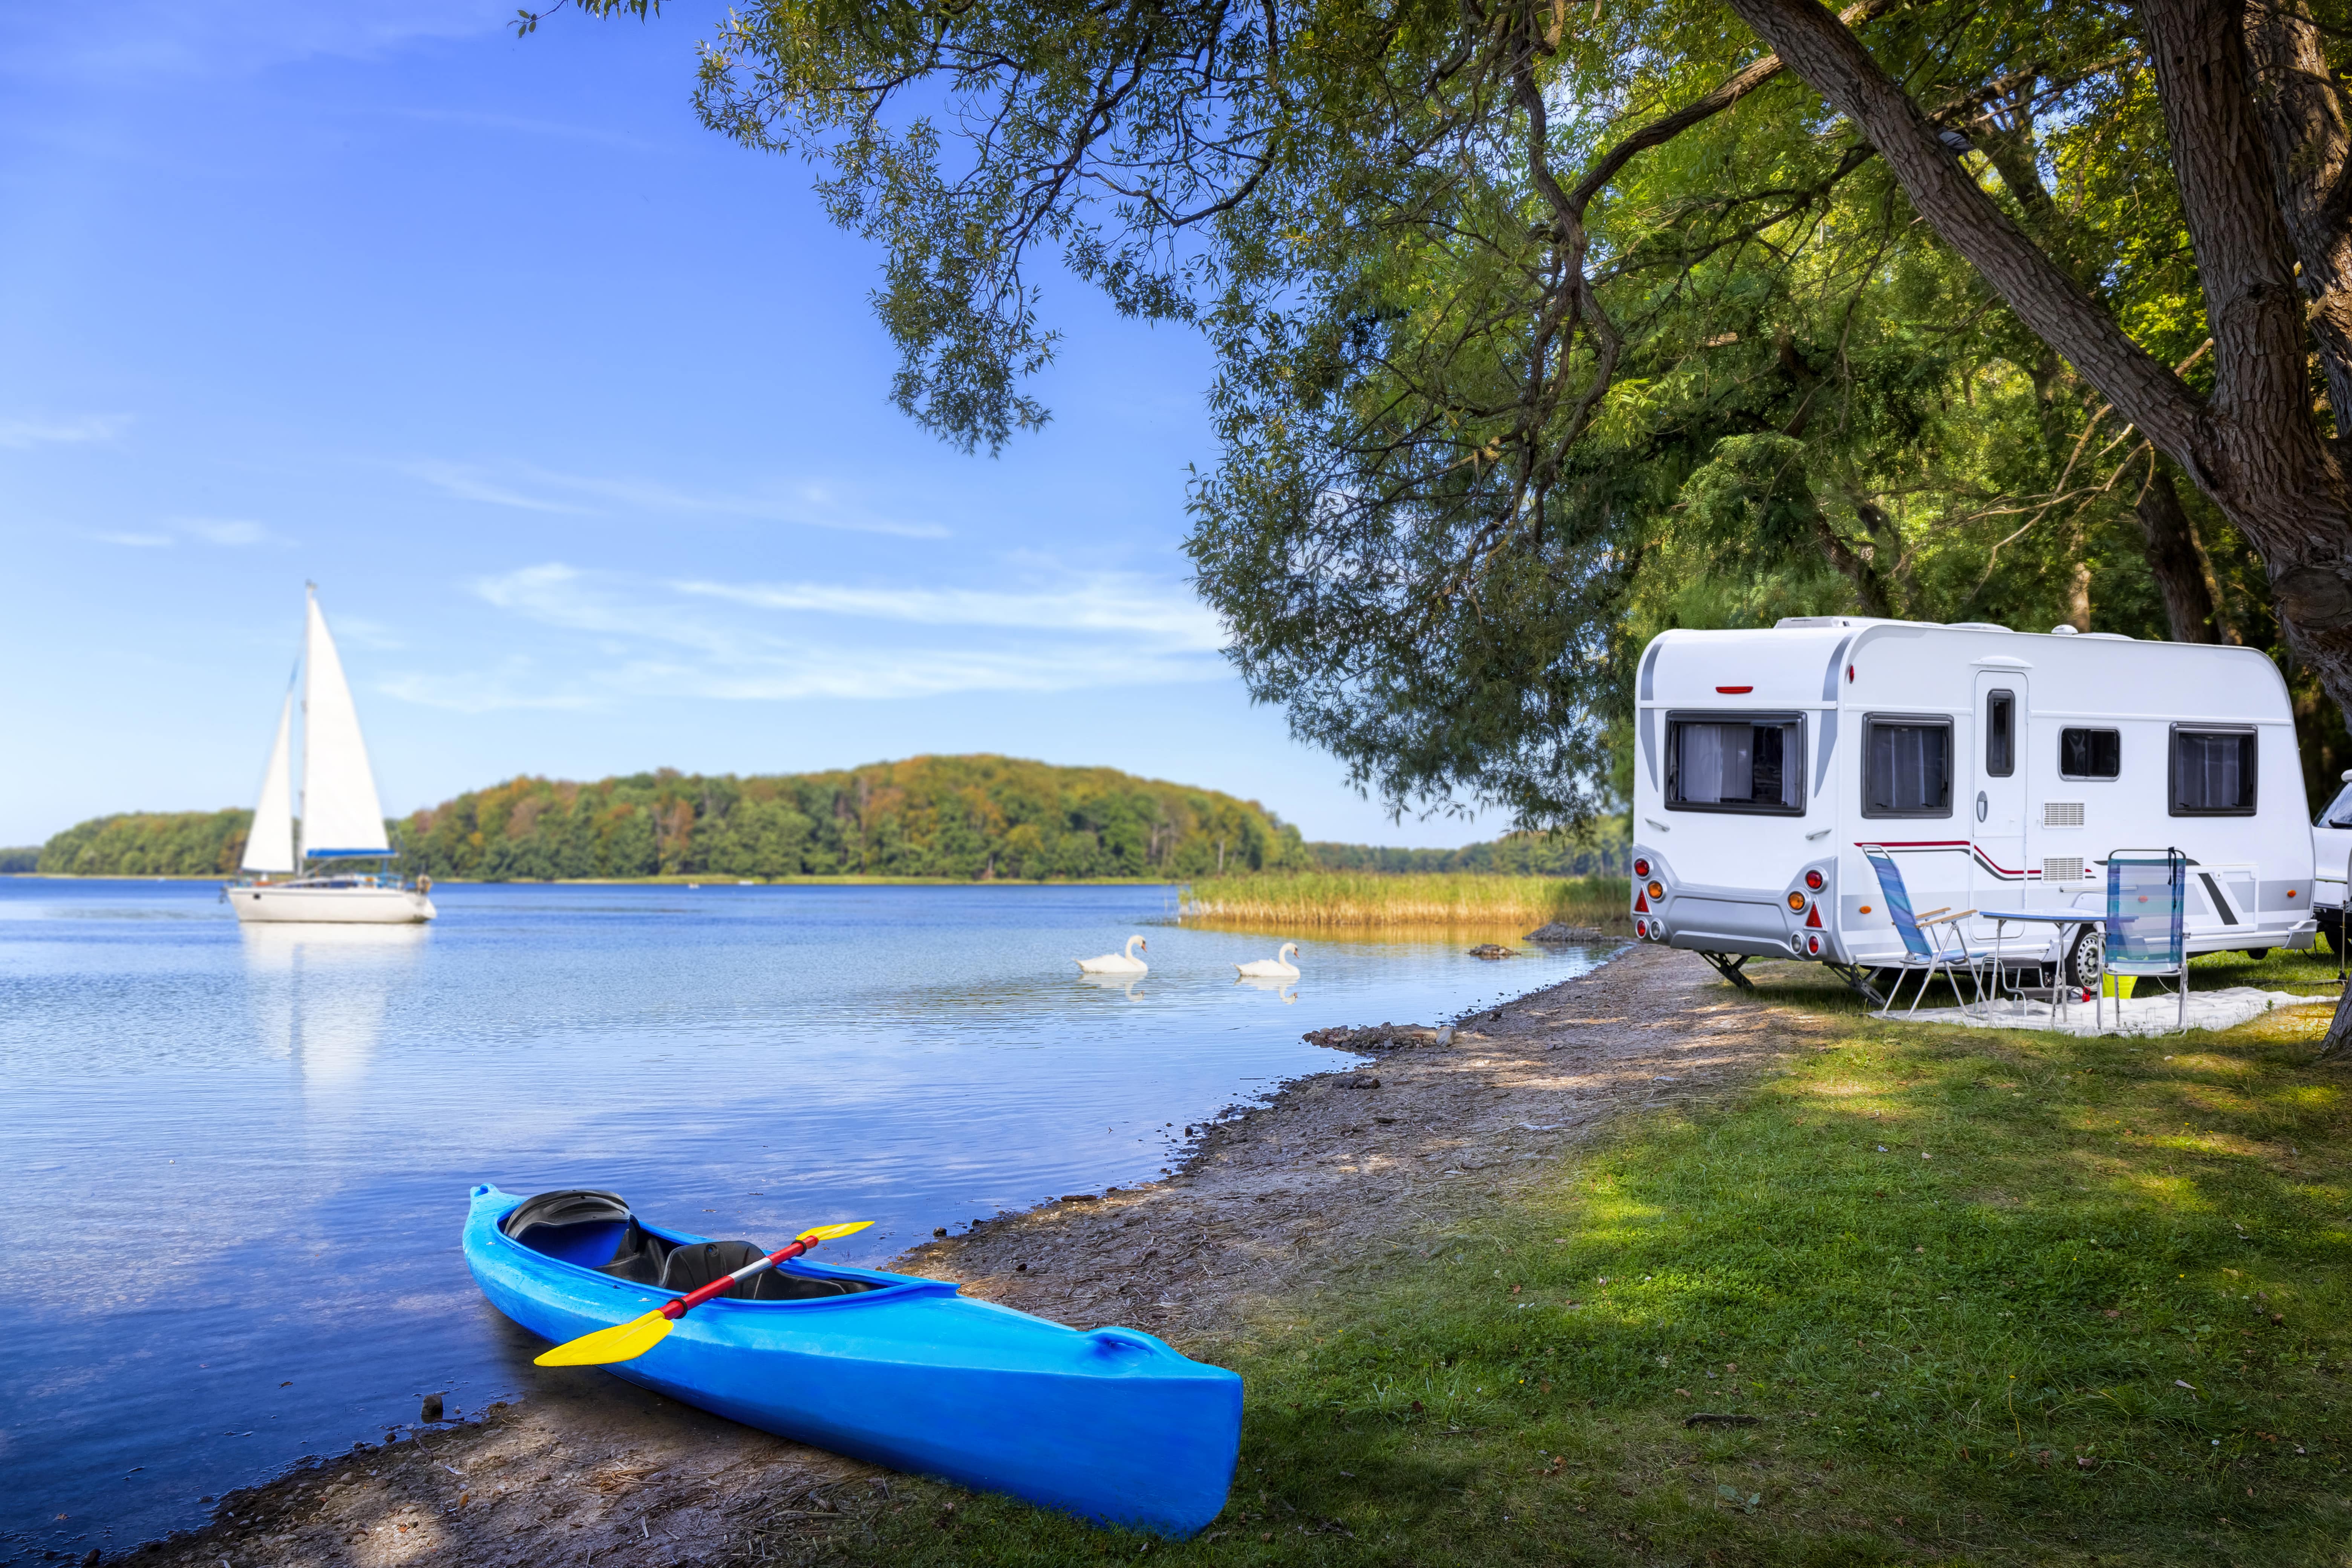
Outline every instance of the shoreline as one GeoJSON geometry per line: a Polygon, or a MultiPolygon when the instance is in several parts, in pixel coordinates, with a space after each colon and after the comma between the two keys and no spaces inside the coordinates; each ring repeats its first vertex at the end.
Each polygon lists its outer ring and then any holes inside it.
{"type": "MultiPolygon", "coordinates": [[[[1385,1025],[1318,1031],[1307,1037],[1349,1057],[1200,1127],[1173,1174],[1144,1186],[1066,1197],[914,1246],[885,1267],[958,1282],[968,1295],[1085,1328],[1115,1321],[1155,1333],[1201,1360],[1250,1335],[1253,1324],[1308,1309],[1339,1273],[1374,1263],[1510,1191],[1542,1179],[1621,1113],[1687,1100],[1787,1051],[1802,1017],[1742,1004],[1699,960],[1671,950],[1631,946],[1585,974],[1464,1016],[1443,1045],[1436,1026],[1385,1025]]],[[[459,1568],[586,1563],[609,1548],[660,1546],[667,1560],[733,1556],[749,1538],[790,1539],[890,1495],[892,1473],[734,1425],[612,1378],[530,1368],[530,1337],[513,1329],[528,1391],[520,1400],[298,1466],[268,1481],[225,1495],[205,1525],[87,1560],[207,1568],[292,1561],[378,1568],[424,1553],[459,1568]]]]}

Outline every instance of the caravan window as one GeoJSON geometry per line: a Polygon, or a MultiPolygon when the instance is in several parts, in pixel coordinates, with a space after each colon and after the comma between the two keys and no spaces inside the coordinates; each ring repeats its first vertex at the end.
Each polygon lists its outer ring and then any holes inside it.
{"type": "Polygon", "coordinates": [[[1986,710],[1986,743],[1985,770],[1988,776],[2005,777],[2013,775],[2015,762],[2015,694],[2010,689],[1996,689],[1988,694],[1986,710]]]}
{"type": "Polygon", "coordinates": [[[2071,780],[2116,779],[2120,773],[2120,738],[2118,731],[2105,729],[2067,728],[2061,731],[2060,776],[2071,780]]]}
{"type": "Polygon", "coordinates": [[[2172,731],[2170,810],[2173,816],[2218,815],[2253,815],[2256,808],[2256,734],[2250,729],[2190,729],[2176,726],[2172,731]]]}
{"type": "Polygon", "coordinates": [[[1803,724],[1799,715],[1668,715],[1664,801],[1669,809],[1796,815],[1803,810],[1803,724]]]}
{"type": "Polygon", "coordinates": [[[1870,817],[1951,816],[1952,724],[1948,719],[1867,718],[1864,758],[1863,816],[1870,817]]]}
{"type": "Polygon", "coordinates": [[[2332,803],[2326,806],[2315,820],[2315,826],[2342,829],[2352,828],[2352,783],[2347,783],[2332,803]]]}

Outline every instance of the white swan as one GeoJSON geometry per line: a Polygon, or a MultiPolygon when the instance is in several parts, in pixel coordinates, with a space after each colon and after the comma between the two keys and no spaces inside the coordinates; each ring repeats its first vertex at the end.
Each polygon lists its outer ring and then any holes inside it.
{"type": "Polygon", "coordinates": [[[1286,942],[1272,960],[1260,960],[1234,966],[1238,976],[1244,978],[1297,979],[1301,972],[1295,964],[1286,962],[1286,956],[1298,952],[1298,943],[1286,942]]]}
{"type": "Polygon", "coordinates": [[[1123,953],[1103,955],[1076,961],[1082,973],[1130,974],[1139,975],[1148,972],[1148,965],[1134,954],[1149,946],[1141,933],[1129,937],[1123,953]]]}

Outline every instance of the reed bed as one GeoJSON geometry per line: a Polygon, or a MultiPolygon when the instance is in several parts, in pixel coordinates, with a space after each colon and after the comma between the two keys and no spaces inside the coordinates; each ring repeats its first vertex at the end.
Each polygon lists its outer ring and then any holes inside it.
{"type": "Polygon", "coordinates": [[[1629,884],[1622,878],[1555,878],[1469,873],[1405,874],[1305,872],[1202,879],[1190,886],[1182,905],[1184,916],[1301,928],[1354,926],[1532,927],[1551,921],[1617,930],[1628,923],[1629,884]]]}

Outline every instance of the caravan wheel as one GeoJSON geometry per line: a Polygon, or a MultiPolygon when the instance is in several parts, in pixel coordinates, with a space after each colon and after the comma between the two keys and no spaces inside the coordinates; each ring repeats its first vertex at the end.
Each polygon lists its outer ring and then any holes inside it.
{"type": "Polygon", "coordinates": [[[2100,925],[2093,924],[2079,928],[2069,946],[2063,967],[2063,981],[2067,985],[2079,988],[2094,987],[2099,984],[2104,972],[2104,932],[2100,925]]]}

